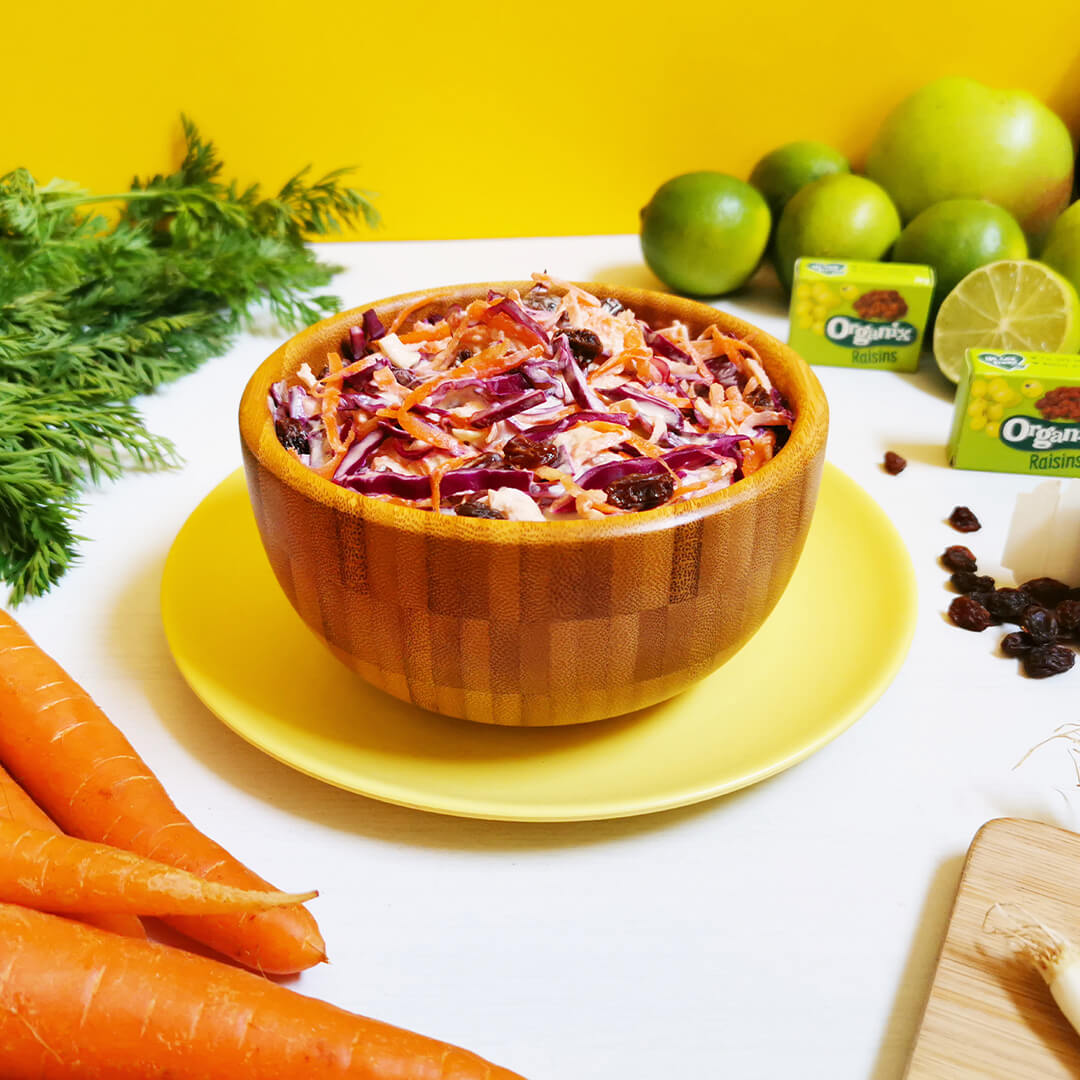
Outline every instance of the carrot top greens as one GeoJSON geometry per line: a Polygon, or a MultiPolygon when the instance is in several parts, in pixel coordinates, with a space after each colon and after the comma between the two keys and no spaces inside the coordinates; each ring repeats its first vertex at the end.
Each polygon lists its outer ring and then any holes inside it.
{"type": "Polygon", "coordinates": [[[12,602],[48,591],[76,557],[78,500],[87,483],[117,477],[126,466],[163,467],[176,460],[173,446],[148,430],[131,401],[226,351],[237,332],[248,324],[255,305],[264,303],[283,329],[296,329],[340,307],[336,297],[310,295],[328,283],[339,268],[319,262],[303,240],[340,231],[341,225],[378,221],[367,193],[345,186],[343,169],[313,180],[302,170],[273,195],[221,180],[222,165],[215,148],[185,117],[186,154],[176,172],[133,182],[128,192],[98,195],[61,180],[41,184],[24,168],[0,176],[0,580],[10,585],[12,602]],[[105,217],[95,207],[116,205],[119,216],[105,217]]]}

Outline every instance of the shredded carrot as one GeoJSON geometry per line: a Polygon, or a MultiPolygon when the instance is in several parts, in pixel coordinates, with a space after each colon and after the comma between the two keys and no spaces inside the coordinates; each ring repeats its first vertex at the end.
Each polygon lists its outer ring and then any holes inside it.
{"type": "Polygon", "coordinates": [[[402,407],[398,411],[396,415],[397,423],[409,434],[414,438],[450,452],[457,456],[464,456],[469,449],[451,435],[426,422],[402,407]]]}
{"type": "Polygon", "coordinates": [[[461,457],[451,459],[439,464],[431,474],[431,501],[433,510],[438,511],[440,507],[440,487],[444,474],[461,467],[478,456],[475,452],[461,457]]]}
{"type": "Polygon", "coordinates": [[[547,466],[542,466],[533,471],[539,478],[548,480],[562,484],[568,495],[574,498],[578,512],[584,514],[589,510],[595,510],[606,514],[617,513],[617,509],[608,503],[606,493],[597,489],[586,489],[577,484],[570,475],[560,470],[547,466]]]}
{"type": "Polygon", "coordinates": [[[625,431],[625,441],[646,456],[659,460],[663,457],[665,451],[635,433],[624,428],[620,425],[604,421],[594,421],[587,422],[583,425],[598,431],[616,433],[625,431]]]}
{"type": "Polygon", "coordinates": [[[408,305],[407,305],[395,316],[387,330],[388,333],[396,333],[408,317],[424,307],[430,305],[431,301],[427,298],[422,298],[408,305]]]}

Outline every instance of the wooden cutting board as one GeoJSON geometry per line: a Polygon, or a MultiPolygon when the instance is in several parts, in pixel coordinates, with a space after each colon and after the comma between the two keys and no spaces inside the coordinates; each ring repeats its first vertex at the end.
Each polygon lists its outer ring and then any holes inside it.
{"type": "Polygon", "coordinates": [[[907,1080],[1051,1080],[1080,1077],[1080,1038],[1062,1017],[1041,977],[1013,955],[1004,936],[983,931],[985,913],[996,901],[1022,904],[1042,922],[1080,944],[1080,835],[1048,825],[1016,819],[998,819],[985,824],[974,838],[967,857],[950,922],[906,1075],[907,1080]]]}

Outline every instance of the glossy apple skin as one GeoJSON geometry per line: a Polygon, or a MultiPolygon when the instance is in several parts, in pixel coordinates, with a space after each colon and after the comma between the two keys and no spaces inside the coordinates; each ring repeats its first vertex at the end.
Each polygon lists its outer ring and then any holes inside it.
{"type": "Polygon", "coordinates": [[[870,149],[866,173],[890,193],[906,223],[928,206],[947,199],[974,198],[990,200],[1012,213],[1036,246],[1068,202],[1073,180],[1073,149],[1069,132],[1060,118],[1030,93],[988,87],[969,78],[949,77],[931,82],[900,103],[885,120],[870,149]]]}

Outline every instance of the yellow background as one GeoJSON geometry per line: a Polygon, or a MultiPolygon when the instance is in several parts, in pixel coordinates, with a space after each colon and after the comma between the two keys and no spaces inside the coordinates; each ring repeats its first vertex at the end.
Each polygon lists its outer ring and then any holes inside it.
{"type": "Polygon", "coordinates": [[[99,190],[123,189],[132,175],[171,169],[180,143],[178,113],[185,111],[220,145],[228,174],[274,186],[308,161],[319,171],[354,163],[359,186],[378,191],[384,226],[371,236],[388,239],[635,232],[638,211],[659,184],[674,174],[704,168],[745,176],[762,152],[796,138],[822,138],[859,160],[884,113],[910,90],[940,74],[969,74],[996,85],[1026,88],[1047,102],[1080,134],[1080,50],[1075,0],[987,0],[980,4],[909,0],[905,3],[687,0],[443,4],[194,0],[84,4],[6,4],[0,30],[4,94],[0,108],[0,173],[22,164],[42,180],[59,175],[99,190]]]}

